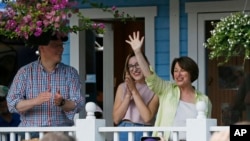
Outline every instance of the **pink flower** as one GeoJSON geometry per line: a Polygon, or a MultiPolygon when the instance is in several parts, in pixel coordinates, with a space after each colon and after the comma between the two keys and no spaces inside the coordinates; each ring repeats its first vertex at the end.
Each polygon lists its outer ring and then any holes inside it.
{"type": "Polygon", "coordinates": [[[14,20],[9,20],[8,22],[7,20],[6,27],[6,28],[10,30],[15,28],[17,24],[14,20]]]}
{"type": "Polygon", "coordinates": [[[105,24],[101,23],[96,24],[98,23],[94,23],[93,22],[92,27],[95,31],[97,34],[103,34],[105,30],[104,31],[105,27],[105,24]]]}
{"type": "MultiPolygon", "coordinates": [[[[14,2],[7,2],[7,5],[4,11],[0,13],[0,35],[12,38],[23,38],[28,39],[32,35],[39,37],[43,32],[47,32],[49,30],[53,30],[53,32],[62,35],[67,35],[72,32],[75,33],[78,31],[89,29],[102,34],[105,32],[105,24],[101,23],[96,23],[83,15],[76,7],[80,5],[75,1],[67,0],[17,0],[14,2]],[[72,14],[76,15],[79,19],[81,21],[79,26],[72,26],[69,24],[69,20],[72,16],[72,14]]],[[[101,8],[104,12],[108,12],[113,14],[115,18],[117,17],[121,18],[125,14],[120,14],[116,7],[108,8],[102,4],[94,3],[88,1],[86,2],[95,8],[101,8]]]]}
{"type": "Polygon", "coordinates": [[[39,9],[42,7],[41,3],[37,3],[36,8],[39,9]]]}
{"type": "Polygon", "coordinates": [[[105,24],[101,23],[98,24],[99,28],[104,29],[105,28],[105,24]]]}
{"type": "Polygon", "coordinates": [[[63,20],[67,19],[67,15],[66,17],[67,14],[65,13],[63,13],[60,15],[63,20]]]}
{"type": "Polygon", "coordinates": [[[111,10],[112,8],[112,11],[115,11],[117,9],[116,6],[112,6],[111,10]]]}
{"type": "Polygon", "coordinates": [[[35,36],[37,37],[41,35],[42,33],[42,29],[40,28],[36,28],[34,35],[35,36]]]}
{"type": "Polygon", "coordinates": [[[61,16],[56,16],[54,20],[55,22],[59,22],[61,18],[59,17],[61,16]]]}
{"type": "Polygon", "coordinates": [[[93,23],[92,26],[95,30],[97,27],[98,27],[96,23],[93,23]]]}
{"type": "Polygon", "coordinates": [[[45,27],[48,27],[49,25],[49,21],[48,20],[44,20],[43,23],[45,27]]]}
{"type": "Polygon", "coordinates": [[[40,27],[41,25],[42,27],[42,21],[38,21],[37,20],[36,25],[40,27]]]}
{"type": "Polygon", "coordinates": [[[25,16],[23,18],[24,23],[27,23],[31,21],[31,16],[29,15],[25,16]]]}

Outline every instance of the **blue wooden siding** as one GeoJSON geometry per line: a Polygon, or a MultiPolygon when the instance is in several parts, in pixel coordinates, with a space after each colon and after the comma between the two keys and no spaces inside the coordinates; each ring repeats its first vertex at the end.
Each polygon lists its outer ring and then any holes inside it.
{"type": "MultiPolygon", "coordinates": [[[[70,47],[69,43],[71,42],[68,41],[64,43],[64,52],[62,56],[62,62],[69,65],[70,63],[70,48],[68,47],[70,47]]],[[[73,53],[72,55],[74,55],[73,53]]]]}
{"type": "Polygon", "coordinates": [[[126,7],[147,6],[157,6],[157,16],[155,19],[155,48],[156,52],[155,61],[155,66],[156,66],[155,70],[159,75],[160,76],[165,79],[169,79],[169,0],[96,0],[96,2],[101,2],[108,6],[112,6],[114,5],[118,7],[126,7]]]}
{"type": "MultiPolygon", "coordinates": [[[[160,76],[165,79],[169,79],[169,64],[170,66],[169,59],[169,1],[167,0],[117,0],[97,0],[94,2],[101,2],[110,7],[114,5],[118,7],[123,7],[150,6],[157,6],[157,16],[155,19],[155,48],[156,52],[155,64],[156,68],[155,69],[156,71],[159,75],[160,76]]],[[[88,7],[84,5],[83,5],[79,7],[88,7]]]]}
{"type": "MultiPolygon", "coordinates": [[[[155,64],[156,68],[155,69],[159,76],[167,80],[169,80],[171,76],[169,76],[170,69],[172,60],[169,60],[169,53],[170,48],[169,39],[170,35],[169,34],[169,0],[95,0],[95,2],[101,2],[106,5],[110,7],[114,5],[118,7],[126,7],[147,6],[157,6],[157,16],[155,19],[155,64]]],[[[210,0],[180,0],[180,52],[180,56],[184,56],[188,54],[187,39],[187,31],[188,33],[187,24],[187,15],[185,12],[185,3],[188,2],[209,1],[210,0]]],[[[63,55],[62,62],[66,64],[69,64],[70,60],[70,56],[69,43],[68,41],[65,46],[64,54],[63,55]]],[[[84,8],[89,7],[88,5],[80,5],[79,8],[84,8]]]]}
{"type": "Polygon", "coordinates": [[[169,62],[169,20],[169,2],[164,3],[166,4],[160,3],[157,4],[157,16],[155,19],[155,61],[155,70],[159,76],[160,76],[165,79],[168,79],[169,77],[169,68],[168,70],[169,62]]]}
{"type": "MultiPolygon", "coordinates": [[[[158,75],[167,80],[171,79],[170,78],[169,73],[171,65],[171,60],[169,60],[169,49],[170,51],[169,40],[169,0],[97,0],[94,2],[101,2],[108,6],[112,6],[114,5],[118,7],[125,7],[134,6],[132,7],[141,6],[157,6],[157,16],[155,19],[155,64],[156,68],[155,69],[158,74],[158,75]]],[[[180,3],[180,36],[181,34],[180,41],[180,55],[187,55],[187,16],[185,12],[185,2],[192,2],[189,0],[181,0],[180,3]]],[[[66,42],[64,52],[62,58],[62,62],[68,65],[70,61],[70,57],[69,42],[66,42]]],[[[88,7],[88,5],[81,5],[80,8],[88,7]]],[[[196,1],[198,0],[194,0],[192,1],[196,1]]]]}

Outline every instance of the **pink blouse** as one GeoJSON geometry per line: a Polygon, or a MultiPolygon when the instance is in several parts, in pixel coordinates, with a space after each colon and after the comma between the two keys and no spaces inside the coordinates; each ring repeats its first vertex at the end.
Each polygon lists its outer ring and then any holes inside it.
{"type": "MultiPolygon", "coordinates": [[[[128,109],[123,119],[124,120],[128,120],[134,123],[138,123],[143,124],[152,125],[152,123],[145,123],[141,117],[137,107],[136,106],[136,105],[133,99],[130,102],[128,109]]],[[[150,90],[146,84],[136,83],[136,87],[138,91],[142,98],[142,99],[147,106],[152,99],[154,95],[154,93],[150,90]]],[[[124,91],[122,99],[124,99],[125,95],[127,91],[127,87],[125,82],[123,83],[122,84],[122,85],[124,89],[124,91]]]]}

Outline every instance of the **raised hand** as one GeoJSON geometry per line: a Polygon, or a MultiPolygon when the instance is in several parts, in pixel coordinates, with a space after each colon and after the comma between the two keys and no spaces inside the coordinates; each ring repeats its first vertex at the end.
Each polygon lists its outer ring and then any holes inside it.
{"type": "Polygon", "coordinates": [[[144,40],[144,36],[140,38],[140,33],[138,30],[137,32],[133,32],[133,38],[130,34],[129,36],[129,40],[125,40],[125,43],[126,41],[129,45],[130,43],[131,48],[135,51],[140,50],[142,46],[144,40]]]}

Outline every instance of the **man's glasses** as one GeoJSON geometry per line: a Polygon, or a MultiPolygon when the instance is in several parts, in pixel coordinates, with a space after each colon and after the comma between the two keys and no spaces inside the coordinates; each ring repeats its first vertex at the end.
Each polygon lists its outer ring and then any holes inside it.
{"type": "Polygon", "coordinates": [[[140,67],[138,63],[134,64],[135,65],[129,64],[128,67],[131,72],[134,68],[136,69],[140,69],[140,67]]]}

